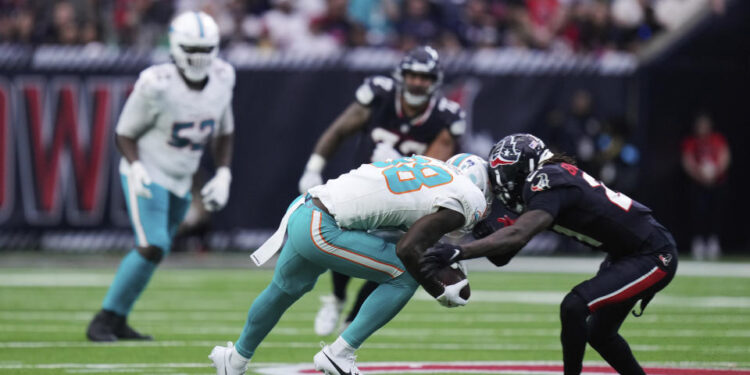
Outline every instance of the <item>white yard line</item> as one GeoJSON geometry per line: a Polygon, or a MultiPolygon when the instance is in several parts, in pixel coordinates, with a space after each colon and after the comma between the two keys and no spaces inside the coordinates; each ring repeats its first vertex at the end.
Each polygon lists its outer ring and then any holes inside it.
{"type": "MultiPolygon", "coordinates": [[[[517,344],[507,343],[503,344],[483,343],[478,344],[466,343],[434,343],[430,344],[377,342],[378,343],[367,343],[366,348],[370,350],[415,350],[420,351],[429,350],[444,351],[467,350],[496,351],[552,351],[556,352],[560,350],[560,344],[517,344]]],[[[182,341],[171,341],[131,342],[117,342],[109,344],[77,341],[21,342],[0,342],[0,348],[9,349],[48,348],[72,348],[139,347],[204,347],[208,348],[222,343],[215,341],[194,341],[190,340],[182,341]]],[[[692,352],[736,354],[750,354],[750,347],[739,347],[732,345],[712,345],[708,347],[701,345],[630,345],[634,350],[649,352],[692,352]]],[[[301,348],[312,349],[319,348],[318,343],[313,341],[307,342],[275,342],[271,341],[262,343],[260,347],[273,348],[301,348]]]]}
{"type": "MultiPolygon", "coordinates": [[[[552,304],[558,305],[565,296],[566,292],[538,291],[498,291],[476,290],[471,293],[470,303],[514,303],[537,304],[547,305],[552,304]]],[[[676,296],[667,294],[658,294],[652,303],[652,307],[658,305],[697,308],[750,308],[750,297],[721,296],[701,297],[676,296]]],[[[421,289],[414,296],[417,300],[430,301],[435,299],[421,289]]]]}
{"type": "MultiPolygon", "coordinates": [[[[508,265],[498,268],[485,259],[474,259],[467,261],[469,271],[475,270],[480,271],[525,272],[560,273],[574,273],[595,274],[604,257],[603,253],[593,257],[556,257],[534,256],[519,256],[513,259],[508,265]]],[[[677,276],[697,276],[730,277],[750,278],[750,264],[741,262],[701,262],[689,260],[684,256],[679,262],[677,276]]]]}
{"type": "MultiPolygon", "coordinates": [[[[479,329],[425,328],[381,328],[376,334],[381,337],[465,337],[480,342],[482,338],[495,339],[499,337],[553,337],[559,334],[559,328],[513,328],[501,329],[483,328],[479,329]]],[[[724,329],[686,329],[679,327],[671,329],[650,328],[646,329],[627,329],[627,337],[687,337],[750,338],[750,330],[724,329]]],[[[75,325],[59,325],[35,324],[0,324],[0,332],[13,333],[72,333],[81,332],[81,326],[75,325]]],[[[160,325],[159,330],[160,335],[204,335],[215,336],[220,334],[233,335],[238,333],[238,327],[218,326],[185,327],[181,326],[166,326],[160,325]]],[[[270,334],[281,336],[291,336],[312,335],[312,331],[308,328],[275,327],[270,334]]]]}
{"type": "MultiPolygon", "coordinates": [[[[130,372],[139,372],[148,369],[152,370],[157,369],[161,370],[178,369],[210,368],[209,361],[202,363],[104,363],[100,364],[72,363],[30,364],[18,363],[0,363],[0,370],[81,370],[65,372],[130,372]]],[[[490,362],[478,361],[476,362],[363,362],[357,364],[362,368],[401,368],[405,367],[414,369],[412,373],[439,373],[434,371],[425,371],[419,369],[427,366],[444,365],[460,368],[462,366],[504,366],[508,367],[517,366],[549,366],[558,367],[561,363],[550,361],[496,361],[490,362]]],[[[666,363],[646,362],[643,367],[695,369],[730,369],[741,370],[750,366],[750,362],[670,362],[666,363]]],[[[313,366],[309,363],[288,364],[282,363],[250,363],[249,369],[265,374],[281,374],[285,375],[307,373],[313,366]]],[[[602,362],[586,361],[583,366],[607,366],[602,362]]],[[[498,371],[494,373],[526,373],[523,371],[498,371]]],[[[466,373],[475,372],[488,373],[489,370],[475,371],[460,371],[466,373]]],[[[532,372],[536,374],[547,373],[542,370],[532,372]]],[[[591,372],[584,372],[589,375],[595,374],[591,372]]],[[[394,371],[383,370],[390,373],[394,371]]]]}
{"type": "MultiPolygon", "coordinates": [[[[675,314],[652,314],[648,313],[636,320],[640,324],[698,324],[703,325],[746,324],[750,323],[750,314],[745,314],[740,310],[737,314],[731,313],[712,313],[708,315],[704,312],[679,312],[676,319],[675,314]]],[[[132,314],[135,319],[144,322],[168,322],[172,324],[191,324],[183,322],[200,322],[211,321],[218,322],[229,321],[233,322],[244,319],[246,311],[229,313],[225,312],[205,312],[171,311],[160,312],[148,311],[137,311],[132,314]]],[[[53,322],[59,324],[62,320],[79,326],[81,322],[88,322],[93,315],[93,311],[65,312],[26,310],[22,311],[0,311],[0,321],[7,320],[26,322],[53,322]]],[[[534,312],[516,313],[463,311],[462,315],[476,322],[489,323],[522,323],[526,322],[551,323],[559,323],[559,316],[556,308],[548,312],[534,312]]],[[[306,313],[294,312],[285,314],[283,319],[287,322],[310,322],[314,319],[315,311],[306,313]]],[[[425,323],[425,317],[423,313],[401,312],[393,320],[397,322],[410,322],[425,323]]],[[[434,323],[451,322],[455,321],[455,317],[450,314],[432,314],[429,321],[434,323]]],[[[655,306],[658,302],[652,302],[655,306]]]]}
{"type": "MultiPolygon", "coordinates": [[[[498,268],[485,259],[475,259],[467,261],[467,265],[470,271],[524,272],[585,274],[594,275],[604,255],[594,257],[562,257],[520,256],[515,258],[506,266],[498,268]]],[[[110,285],[113,275],[109,273],[93,273],[89,270],[85,270],[81,273],[66,270],[61,272],[57,270],[54,274],[50,272],[29,272],[17,273],[11,268],[0,274],[0,286],[15,287],[105,287],[110,285]]],[[[750,263],[699,262],[688,260],[680,260],[677,276],[698,276],[750,278],[750,263]]]]}

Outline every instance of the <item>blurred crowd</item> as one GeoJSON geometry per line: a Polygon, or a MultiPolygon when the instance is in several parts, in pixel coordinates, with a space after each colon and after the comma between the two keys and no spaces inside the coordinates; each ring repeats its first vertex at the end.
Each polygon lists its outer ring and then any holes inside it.
{"type": "Polygon", "coordinates": [[[640,151],[633,141],[631,130],[635,127],[622,116],[604,117],[597,115],[596,106],[593,95],[588,90],[578,90],[572,96],[568,108],[552,110],[548,115],[545,129],[538,132],[555,153],[563,153],[576,159],[580,167],[615,190],[628,194],[633,193],[638,185],[638,171],[640,159],[640,151]]]}
{"type": "Polygon", "coordinates": [[[724,0],[161,0],[0,0],[0,43],[43,44],[99,44],[148,48],[167,44],[166,33],[170,20],[176,13],[187,10],[202,10],[212,15],[220,26],[223,47],[250,45],[276,50],[325,53],[348,47],[367,46],[385,47],[406,50],[418,44],[431,44],[446,52],[461,50],[509,46],[558,51],[598,53],[609,50],[634,51],[660,31],[677,28],[708,3],[715,8],[721,7],[724,0]]]}

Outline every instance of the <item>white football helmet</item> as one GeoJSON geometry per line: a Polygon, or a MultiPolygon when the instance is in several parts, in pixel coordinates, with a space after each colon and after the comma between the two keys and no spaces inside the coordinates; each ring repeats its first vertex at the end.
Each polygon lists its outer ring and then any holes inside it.
{"type": "Polygon", "coordinates": [[[489,175],[488,163],[482,158],[476,155],[467,153],[461,153],[453,156],[446,161],[449,165],[456,167],[461,174],[468,177],[482,192],[485,196],[487,204],[487,209],[484,214],[488,215],[489,214],[492,202],[494,197],[490,180],[489,175]]]}
{"type": "Polygon", "coordinates": [[[170,52],[177,66],[190,81],[200,81],[206,78],[213,59],[217,56],[220,36],[218,26],[211,16],[203,12],[188,11],[181,14],[174,18],[170,25],[169,32],[170,52]]]}

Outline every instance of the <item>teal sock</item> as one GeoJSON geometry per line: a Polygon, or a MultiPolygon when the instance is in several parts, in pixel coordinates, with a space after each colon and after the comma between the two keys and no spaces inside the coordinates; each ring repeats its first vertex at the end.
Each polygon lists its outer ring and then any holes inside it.
{"type": "Polygon", "coordinates": [[[341,337],[350,345],[355,349],[359,348],[366,339],[388,322],[404,307],[416,290],[418,285],[411,276],[407,274],[403,274],[404,280],[392,280],[392,282],[380,284],[364,302],[358,314],[346,330],[342,333],[341,337]]]}
{"type": "Polygon", "coordinates": [[[267,288],[254,300],[248,312],[248,316],[242,332],[235,345],[236,350],[244,357],[250,359],[257,347],[277,323],[283,314],[299,297],[294,297],[286,293],[278,287],[275,283],[271,282],[267,288]]]}
{"type": "Polygon", "coordinates": [[[135,302],[148,283],[157,265],[145,259],[134,249],[126,255],[122,261],[106,295],[102,305],[103,309],[112,311],[123,316],[127,316],[131,310],[135,302]]]}

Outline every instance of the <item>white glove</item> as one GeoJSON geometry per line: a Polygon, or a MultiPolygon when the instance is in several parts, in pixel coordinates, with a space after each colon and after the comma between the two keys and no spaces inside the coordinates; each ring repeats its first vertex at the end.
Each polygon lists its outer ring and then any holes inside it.
{"type": "Polygon", "coordinates": [[[152,196],[151,192],[147,185],[151,185],[152,181],[145,168],[140,161],[137,160],[130,164],[129,169],[129,180],[131,187],[136,195],[139,196],[150,199],[152,196]]]}
{"type": "Polygon", "coordinates": [[[231,173],[228,167],[220,167],[213,178],[205,184],[201,191],[202,200],[204,206],[207,211],[217,211],[223,208],[226,204],[229,197],[229,191],[231,180],[231,173]]]}
{"type": "Polygon", "coordinates": [[[325,165],[326,161],[323,157],[317,154],[312,154],[307,164],[304,172],[298,183],[298,187],[301,194],[305,194],[309,189],[315,186],[321,185],[323,181],[321,173],[325,165]]]}
{"type": "Polygon", "coordinates": [[[391,159],[391,160],[400,158],[403,156],[389,144],[384,142],[380,142],[376,144],[376,145],[371,157],[371,162],[382,162],[391,159]]]}
{"type": "Polygon", "coordinates": [[[323,182],[321,173],[308,170],[305,171],[299,181],[298,187],[301,194],[305,193],[311,188],[315,186],[321,185],[323,182]]]}
{"type": "Polygon", "coordinates": [[[442,306],[450,308],[455,307],[467,305],[468,301],[460,297],[460,292],[462,288],[468,284],[468,279],[464,279],[457,283],[452,285],[445,286],[444,293],[437,297],[436,299],[442,306]]]}

